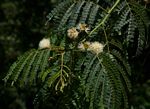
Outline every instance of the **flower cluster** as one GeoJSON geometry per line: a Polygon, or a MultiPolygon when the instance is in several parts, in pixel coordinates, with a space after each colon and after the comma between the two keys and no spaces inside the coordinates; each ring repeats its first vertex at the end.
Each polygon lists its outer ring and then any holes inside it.
{"type": "Polygon", "coordinates": [[[93,53],[97,55],[102,52],[103,52],[104,46],[103,44],[96,41],[94,42],[90,42],[86,41],[88,42],[80,43],[78,46],[78,48],[83,51],[88,50],[86,51],[91,51],[93,53]]]}
{"type": "MultiPolygon", "coordinates": [[[[84,51],[88,50],[86,51],[91,51],[93,53],[97,55],[102,52],[103,52],[104,46],[103,44],[97,41],[93,42],[92,42],[87,41],[83,42],[78,45],[78,49],[82,50],[80,51],[84,51]]],[[[76,39],[79,35],[79,33],[83,31],[87,33],[90,29],[89,28],[86,24],[79,24],[77,28],[76,27],[70,28],[67,32],[69,33],[67,34],[70,39],[76,39]]],[[[51,46],[50,41],[51,40],[47,38],[43,38],[39,43],[39,49],[43,49],[52,47],[51,46]]]]}
{"type": "Polygon", "coordinates": [[[39,48],[42,49],[46,48],[50,48],[50,39],[46,38],[43,38],[39,43],[39,48]]]}
{"type": "Polygon", "coordinates": [[[67,30],[67,34],[70,39],[76,39],[79,35],[79,33],[84,32],[88,34],[90,30],[89,26],[86,24],[84,24],[80,23],[80,25],[79,23],[77,27],[73,27],[67,30]]]}

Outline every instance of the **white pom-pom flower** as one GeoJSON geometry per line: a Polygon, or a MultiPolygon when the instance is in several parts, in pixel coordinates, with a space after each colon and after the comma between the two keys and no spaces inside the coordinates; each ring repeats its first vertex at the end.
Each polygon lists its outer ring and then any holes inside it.
{"type": "Polygon", "coordinates": [[[74,28],[69,28],[71,29],[67,30],[68,33],[67,34],[70,39],[76,39],[77,38],[79,33],[75,27],[72,27],[74,28]]]}
{"type": "Polygon", "coordinates": [[[103,52],[104,46],[103,44],[96,41],[97,42],[91,42],[85,41],[87,42],[80,43],[78,46],[78,48],[82,51],[86,51],[84,50],[91,51],[93,53],[98,55],[99,53],[103,52]]]}
{"type": "Polygon", "coordinates": [[[98,54],[102,52],[103,52],[104,46],[102,43],[96,42],[91,42],[91,44],[90,44],[88,49],[93,52],[93,53],[98,54]]]}
{"type": "Polygon", "coordinates": [[[46,38],[43,38],[39,43],[39,48],[42,49],[46,48],[50,48],[50,39],[46,38]]]}
{"type": "Polygon", "coordinates": [[[86,41],[87,42],[81,43],[78,45],[78,49],[80,49],[82,51],[88,50],[89,46],[90,46],[90,42],[86,41]]]}

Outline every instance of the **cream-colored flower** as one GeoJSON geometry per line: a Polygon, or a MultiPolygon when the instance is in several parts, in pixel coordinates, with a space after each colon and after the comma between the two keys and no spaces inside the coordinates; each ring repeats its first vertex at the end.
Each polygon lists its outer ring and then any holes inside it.
{"type": "Polygon", "coordinates": [[[103,52],[104,46],[102,43],[96,42],[91,42],[91,44],[90,44],[88,49],[90,50],[88,51],[91,51],[96,54],[98,54],[102,52],[103,52]]]}
{"type": "Polygon", "coordinates": [[[93,53],[98,55],[99,53],[103,52],[104,46],[103,44],[96,41],[97,42],[93,42],[85,41],[87,42],[80,43],[78,46],[78,47],[81,51],[85,51],[85,50],[93,52],[93,53]]]}
{"type": "Polygon", "coordinates": [[[84,32],[89,33],[91,29],[90,28],[87,24],[81,23],[79,23],[77,27],[80,31],[86,31],[84,32]]]}
{"type": "Polygon", "coordinates": [[[82,50],[80,51],[85,51],[85,48],[83,43],[81,43],[78,45],[78,49],[82,50]]]}
{"type": "Polygon", "coordinates": [[[50,48],[50,39],[46,38],[43,38],[39,43],[39,48],[42,49],[46,48],[50,48]]]}
{"type": "Polygon", "coordinates": [[[82,51],[88,50],[89,46],[90,46],[90,42],[88,41],[81,43],[78,45],[78,48],[82,51]]]}
{"type": "Polygon", "coordinates": [[[77,38],[79,33],[75,27],[72,27],[74,28],[69,28],[71,29],[67,30],[68,33],[67,34],[70,39],[76,39],[77,38]]]}

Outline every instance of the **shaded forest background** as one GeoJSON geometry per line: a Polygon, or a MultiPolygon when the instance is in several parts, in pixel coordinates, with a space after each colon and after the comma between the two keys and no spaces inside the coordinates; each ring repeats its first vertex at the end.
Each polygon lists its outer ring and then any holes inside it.
{"type": "MultiPolygon", "coordinates": [[[[32,48],[37,48],[38,46],[39,41],[47,34],[48,28],[45,24],[46,20],[46,16],[57,3],[59,3],[59,0],[42,0],[44,1],[38,0],[0,0],[0,109],[33,109],[33,102],[32,102],[35,95],[35,93],[38,89],[37,87],[35,88],[17,89],[14,87],[8,87],[4,86],[4,84],[2,80],[6,74],[11,64],[16,60],[18,56],[22,54],[26,51],[32,48]]],[[[149,75],[150,71],[150,47],[148,46],[139,57],[141,57],[140,60],[132,59],[134,60],[137,67],[135,68],[136,72],[132,75],[133,92],[130,96],[130,105],[134,106],[134,109],[150,109],[150,79],[149,75]]],[[[47,103],[43,103],[41,107],[41,109],[45,109],[46,107],[47,109],[50,104],[48,100],[47,103]]]]}

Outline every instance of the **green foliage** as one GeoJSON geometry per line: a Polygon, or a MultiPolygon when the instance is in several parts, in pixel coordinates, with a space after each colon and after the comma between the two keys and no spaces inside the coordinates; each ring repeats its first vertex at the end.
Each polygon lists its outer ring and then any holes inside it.
{"type": "MultiPolygon", "coordinates": [[[[89,108],[91,109],[100,108],[102,103],[105,108],[120,108],[116,106],[119,106],[121,103],[120,104],[122,96],[126,101],[128,99],[123,97],[125,96],[123,95],[127,96],[125,92],[124,91],[123,83],[120,82],[122,82],[120,77],[122,76],[122,73],[126,73],[125,74],[127,73],[122,70],[118,69],[118,67],[122,68],[118,62],[113,56],[114,55],[106,54],[104,53],[97,57],[96,56],[92,56],[92,54],[88,54],[87,57],[87,58],[84,63],[85,67],[85,71],[83,73],[83,79],[81,79],[83,87],[85,87],[85,95],[88,102],[90,102],[90,104],[89,108]],[[101,92],[101,93],[98,92],[102,91],[101,92]]],[[[131,90],[130,81],[129,83],[125,83],[130,86],[129,89],[130,90],[131,90]]],[[[129,81],[127,76],[123,78],[128,80],[126,81],[129,81]]]]}
{"type": "MultiPolygon", "coordinates": [[[[147,15],[146,9],[143,8],[145,7],[141,5],[134,2],[128,2],[124,1],[126,2],[121,3],[119,7],[118,5],[118,9],[116,9],[117,14],[120,16],[116,21],[114,28],[118,33],[118,35],[123,36],[124,40],[124,44],[125,43],[127,47],[131,46],[135,49],[135,55],[139,55],[140,54],[142,49],[144,48],[147,43],[148,38],[147,34],[147,30],[149,23],[149,19],[147,15]]],[[[132,55],[134,55],[133,53],[132,55]]]]}
{"type": "MultiPolygon", "coordinates": [[[[66,1],[61,3],[47,16],[49,20],[52,20],[55,25],[56,23],[56,27],[60,27],[58,28],[57,28],[60,32],[60,29],[62,29],[66,28],[66,24],[70,27],[74,26],[79,23],[84,23],[92,25],[90,26],[95,26],[93,25],[97,22],[96,20],[100,18],[102,18],[100,12],[103,12],[104,11],[102,7],[100,6],[102,5],[100,5],[94,1],[90,1],[80,0],[78,1],[68,0],[66,1]]],[[[105,2],[105,0],[103,4],[107,3],[105,2]]]]}
{"type": "Polygon", "coordinates": [[[13,83],[17,81],[18,81],[22,87],[23,86],[29,84],[29,83],[32,84],[35,82],[37,73],[40,71],[43,72],[48,65],[48,58],[50,51],[48,50],[31,50],[27,52],[22,56],[20,56],[16,62],[12,65],[9,71],[7,76],[4,79],[5,83],[6,82],[10,79],[11,82],[12,80],[11,85],[15,84],[13,83]],[[46,57],[47,59],[44,58],[46,57]]]}
{"type": "Polygon", "coordinates": [[[47,13],[49,13],[57,0],[53,0],[37,1],[23,0],[25,1],[12,0],[14,1],[8,0],[1,0],[0,3],[0,48],[1,48],[0,53],[0,58],[1,56],[0,63],[0,70],[3,74],[1,76],[2,79],[9,68],[9,67],[17,58],[20,54],[22,54],[26,51],[32,48],[37,48],[37,45],[40,39],[42,39],[42,37],[46,35],[44,24],[46,21],[45,15],[46,17],[47,13]]]}
{"type": "MultiPolygon", "coordinates": [[[[84,109],[129,109],[128,100],[128,95],[131,91],[131,83],[129,78],[132,74],[131,64],[132,64],[129,60],[134,56],[139,54],[140,52],[145,46],[147,44],[146,39],[147,24],[145,23],[150,20],[147,18],[146,11],[142,5],[133,2],[129,2],[120,0],[112,1],[107,0],[102,3],[98,0],[87,0],[89,1],[81,0],[67,0],[61,2],[57,7],[53,9],[51,13],[47,16],[49,22],[53,23],[55,27],[52,30],[50,34],[51,44],[49,49],[41,49],[28,51],[24,55],[19,57],[17,61],[11,66],[9,71],[4,80],[7,83],[11,82],[11,85],[18,84],[22,87],[28,85],[41,85],[41,90],[36,94],[35,104],[42,99],[46,100],[49,98],[45,98],[49,92],[46,91],[50,90],[50,95],[59,96],[58,102],[56,103],[62,105],[57,107],[58,108],[69,109],[67,108],[84,109]],[[79,23],[83,24],[87,24],[91,26],[91,30],[89,34],[82,30],[79,29],[79,34],[77,39],[72,39],[68,37],[66,31],[68,28],[77,27],[79,23]],[[101,42],[104,47],[102,52],[97,53],[89,50],[88,46],[90,45],[85,45],[86,41],[90,41],[90,44],[95,41],[101,42]],[[83,46],[87,46],[86,50],[82,50],[77,46],[83,43],[83,46]],[[145,12],[142,15],[140,14],[141,10],[145,12]],[[131,51],[132,49],[136,49],[135,51],[131,51]]],[[[53,103],[51,107],[55,106],[53,103]]],[[[95,50],[96,46],[93,47],[95,50]]]]}

